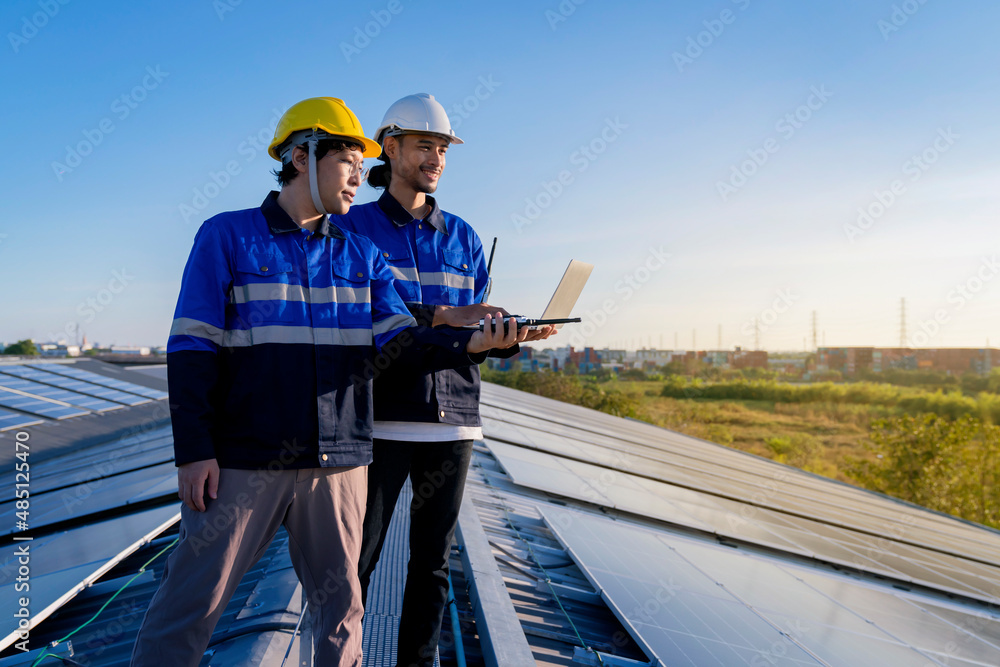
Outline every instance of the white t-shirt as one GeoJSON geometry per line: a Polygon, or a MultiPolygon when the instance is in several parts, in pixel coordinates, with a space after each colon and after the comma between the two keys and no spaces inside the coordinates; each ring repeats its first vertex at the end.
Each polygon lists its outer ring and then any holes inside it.
{"type": "Polygon", "coordinates": [[[373,437],[378,439],[417,442],[441,442],[459,440],[478,440],[483,438],[481,426],[464,426],[440,423],[392,421],[374,421],[373,437]]]}

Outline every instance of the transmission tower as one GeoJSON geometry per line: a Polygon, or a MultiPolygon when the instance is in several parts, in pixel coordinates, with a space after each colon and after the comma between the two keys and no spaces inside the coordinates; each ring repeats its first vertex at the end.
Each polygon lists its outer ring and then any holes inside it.
{"type": "Polygon", "coordinates": [[[900,340],[899,345],[901,348],[906,347],[906,303],[905,298],[901,298],[900,325],[900,340]]]}

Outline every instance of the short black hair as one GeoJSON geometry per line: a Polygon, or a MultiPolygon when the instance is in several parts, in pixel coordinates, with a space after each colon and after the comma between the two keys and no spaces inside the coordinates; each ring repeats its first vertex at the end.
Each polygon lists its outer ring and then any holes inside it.
{"type": "MultiPolygon", "coordinates": [[[[391,181],[392,174],[390,161],[384,151],[379,157],[382,163],[374,166],[369,169],[367,180],[368,185],[377,189],[387,189],[391,181]]],[[[400,145],[402,145],[405,134],[392,135],[400,145]]]]}
{"type": "MultiPolygon", "coordinates": [[[[318,160],[324,157],[330,152],[338,152],[346,150],[357,150],[363,153],[363,146],[359,143],[341,139],[324,139],[317,142],[316,153],[316,159],[318,160]]],[[[291,160],[287,162],[283,162],[281,168],[273,170],[272,173],[281,187],[285,186],[300,174],[295,167],[291,160]]],[[[299,144],[304,150],[308,151],[308,143],[299,144]]]]}

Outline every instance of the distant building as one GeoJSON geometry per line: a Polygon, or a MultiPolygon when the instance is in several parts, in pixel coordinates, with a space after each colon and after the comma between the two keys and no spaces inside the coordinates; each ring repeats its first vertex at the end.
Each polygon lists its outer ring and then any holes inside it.
{"type": "Polygon", "coordinates": [[[35,346],[40,356],[49,357],[73,357],[80,356],[81,352],[80,346],[74,345],[68,345],[64,342],[35,343],[35,346]]]}
{"type": "Polygon", "coordinates": [[[759,368],[768,368],[768,352],[764,350],[743,350],[738,347],[735,351],[729,352],[730,364],[733,369],[759,368]]]}
{"type": "Polygon", "coordinates": [[[721,350],[700,352],[696,353],[703,362],[716,368],[725,369],[768,368],[768,352],[761,350],[745,350],[738,347],[733,350],[721,350]]]}
{"type": "Polygon", "coordinates": [[[534,351],[531,347],[525,346],[520,348],[518,353],[506,359],[498,359],[495,368],[502,371],[508,371],[513,370],[518,364],[521,371],[532,371],[536,370],[534,362],[534,351]]]}
{"type": "Polygon", "coordinates": [[[151,350],[149,347],[133,346],[118,346],[112,345],[110,348],[110,354],[129,355],[146,356],[150,354],[151,350]]]}
{"type": "Polygon", "coordinates": [[[591,347],[587,347],[580,351],[575,351],[571,348],[570,362],[576,366],[580,373],[589,373],[601,369],[601,356],[591,347]]]}
{"type": "Polygon", "coordinates": [[[807,370],[807,357],[769,357],[767,363],[769,369],[783,373],[787,375],[794,375],[801,374],[807,370]]]}
{"type": "Polygon", "coordinates": [[[984,375],[1000,364],[1000,350],[992,348],[948,348],[930,349],[898,348],[846,347],[842,348],[818,348],[816,366],[818,371],[835,371],[849,377],[863,371],[880,372],[891,369],[914,370],[918,369],[940,371],[955,375],[971,372],[984,375]]]}

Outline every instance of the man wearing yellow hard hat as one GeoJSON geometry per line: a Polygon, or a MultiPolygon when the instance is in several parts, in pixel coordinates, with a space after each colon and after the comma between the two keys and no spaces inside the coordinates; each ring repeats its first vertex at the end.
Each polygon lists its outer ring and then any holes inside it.
{"type": "Polygon", "coordinates": [[[132,666],[198,666],[216,625],[243,575],[257,562],[281,525],[287,529],[292,563],[306,593],[313,620],[314,652],[317,665],[360,665],[362,604],[357,568],[366,498],[366,466],[372,461],[372,363],[378,350],[418,369],[458,368],[483,359],[488,350],[516,345],[517,329],[444,332],[418,326],[394,287],[390,268],[372,242],[332,225],[326,214],[346,214],[362,179],[362,157],[378,156],[381,147],[366,137],[354,113],[340,99],[321,97],[296,103],[281,117],[268,152],[283,165],[275,173],[282,190],[269,193],[259,207],[215,215],[199,229],[183,277],[167,350],[171,416],[182,513],[178,544],[165,565],[160,587],[152,600],[133,651],[132,666]]]}

